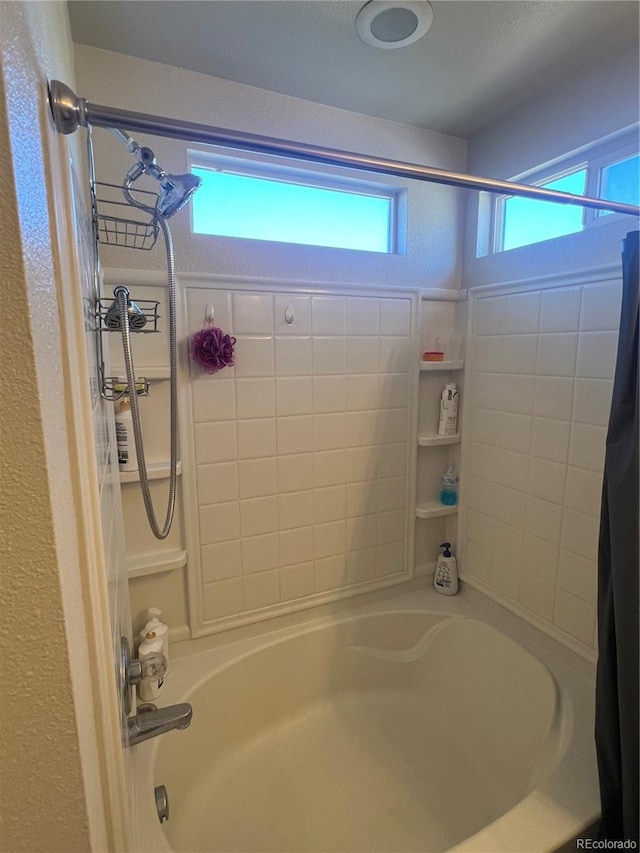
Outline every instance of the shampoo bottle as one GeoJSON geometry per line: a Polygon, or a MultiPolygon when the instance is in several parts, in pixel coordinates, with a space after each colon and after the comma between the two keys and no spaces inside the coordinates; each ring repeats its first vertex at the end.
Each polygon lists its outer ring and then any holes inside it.
{"type": "Polygon", "coordinates": [[[459,396],[455,383],[447,383],[442,392],[440,403],[440,411],[438,429],[438,435],[445,436],[452,436],[456,435],[457,429],[457,420],[459,396]]]}
{"type": "Polygon", "coordinates": [[[436,591],[442,594],[451,596],[457,593],[459,584],[456,559],[450,550],[451,543],[445,541],[440,547],[444,549],[443,553],[438,558],[434,575],[433,585],[436,591]]]}
{"type": "Polygon", "coordinates": [[[147,609],[148,620],[144,628],[140,633],[141,638],[144,640],[146,636],[149,632],[153,632],[156,636],[162,640],[162,652],[166,660],[166,669],[169,670],[169,647],[168,626],[160,621],[161,611],[158,607],[151,607],[147,609]]]}
{"type": "Polygon", "coordinates": [[[117,447],[119,467],[120,471],[138,471],[138,463],[133,430],[133,422],[129,398],[125,396],[120,401],[116,411],[115,422],[117,447]]]}
{"type": "MultiPolygon", "coordinates": [[[[164,676],[157,679],[143,678],[138,687],[140,699],[144,701],[152,701],[157,698],[161,691],[163,686],[164,676]]],[[[138,657],[141,660],[153,653],[162,653],[163,648],[162,639],[156,636],[155,632],[149,631],[145,636],[138,650],[138,657]]]]}

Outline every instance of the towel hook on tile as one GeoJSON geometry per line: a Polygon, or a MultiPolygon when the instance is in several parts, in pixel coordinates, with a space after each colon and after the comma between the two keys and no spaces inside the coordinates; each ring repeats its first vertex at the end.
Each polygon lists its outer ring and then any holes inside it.
{"type": "Polygon", "coordinates": [[[295,309],[292,305],[288,305],[285,309],[284,314],[285,323],[288,325],[293,325],[295,320],[295,309]]]}
{"type": "Polygon", "coordinates": [[[215,310],[213,304],[210,303],[206,305],[205,312],[205,322],[207,327],[213,327],[215,323],[215,310]]]}

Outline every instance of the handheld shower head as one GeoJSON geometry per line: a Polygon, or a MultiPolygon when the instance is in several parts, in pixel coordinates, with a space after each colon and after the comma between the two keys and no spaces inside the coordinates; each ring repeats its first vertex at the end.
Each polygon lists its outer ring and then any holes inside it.
{"type": "Polygon", "coordinates": [[[154,151],[147,147],[141,147],[127,134],[113,127],[112,131],[138,161],[129,170],[125,178],[125,185],[129,186],[144,174],[151,175],[159,182],[162,191],[158,203],[158,211],[166,220],[182,209],[201,184],[201,178],[190,173],[179,175],[168,174],[156,163],[154,151]]]}
{"type": "Polygon", "coordinates": [[[160,211],[165,218],[171,217],[186,205],[195,191],[201,186],[201,178],[190,173],[179,175],[164,175],[160,182],[163,193],[160,198],[158,203],[158,207],[160,211]]]}
{"type": "Polygon", "coordinates": [[[128,289],[123,286],[119,286],[114,289],[114,300],[104,315],[103,320],[105,327],[113,331],[117,331],[121,329],[120,308],[118,302],[118,296],[120,292],[124,292],[127,299],[127,310],[129,321],[129,326],[131,330],[141,330],[147,323],[147,317],[140,307],[136,303],[130,299],[128,289]]]}

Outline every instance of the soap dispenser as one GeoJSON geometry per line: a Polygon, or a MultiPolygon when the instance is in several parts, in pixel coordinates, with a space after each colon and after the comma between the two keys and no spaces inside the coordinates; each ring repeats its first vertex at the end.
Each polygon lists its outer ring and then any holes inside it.
{"type": "Polygon", "coordinates": [[[453,506],[457,504],[458,496],[458,478],[456,469],[454,464],[450,463],[445,471],[442,475],[441,479],[440,502],[446,506],[453,506]]]}
{"type": "Polygon", "coordinates": [[[452,543],[446,542],[439,546],[444,549],[443,553],[438,558],[434,575],[433,585],[435,590],[442,594],[451,596],[457,593],[459,584],[456,559],[450,549],[452,543]]]}

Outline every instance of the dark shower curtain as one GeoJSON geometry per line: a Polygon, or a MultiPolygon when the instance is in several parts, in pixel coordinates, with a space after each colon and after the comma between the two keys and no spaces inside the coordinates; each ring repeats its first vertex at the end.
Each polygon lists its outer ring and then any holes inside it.
{"type": "Polygon", "coordinates": [[[639,231],[628,233],[622,245],[623,293],[618,349],[611,411],[607,436],[599,543],[598,614],[599,659],[597,668],[595,733],[601,796],[602,816],[600,831],[600,839],[638,841],[639,781],[639,631],[638,627],[639,527],[638,443],[639,427],[638,394],[639,280],[639,231]]]}

